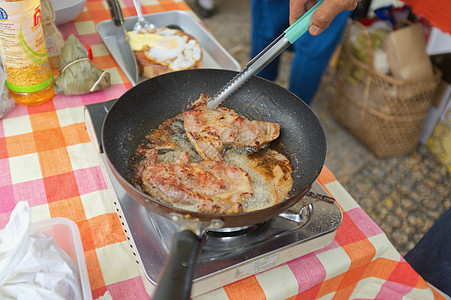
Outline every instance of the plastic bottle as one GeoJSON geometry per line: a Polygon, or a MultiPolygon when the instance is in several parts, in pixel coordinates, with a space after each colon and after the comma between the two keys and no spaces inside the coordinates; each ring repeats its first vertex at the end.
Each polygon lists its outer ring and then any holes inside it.
{"type": "Polygon", "coordinates": [[[23,104],[28,105],[39,104],[48,101],[54,96],[53,77],[53,72],[49,64],[41,20],[40,0],[0,0],[0,49],[3,62],[7,77],[6,84],[9,89],[10,94],[15,100],[17,104],[23,104]]]}

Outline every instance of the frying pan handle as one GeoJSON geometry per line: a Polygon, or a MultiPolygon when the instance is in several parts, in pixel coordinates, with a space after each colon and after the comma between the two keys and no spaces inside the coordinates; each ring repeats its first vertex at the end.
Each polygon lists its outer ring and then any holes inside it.
{"type": "Polygon", "coordinates": [[[113,24],[116,26],[120,26],[124,23],[124,19],[123,17],[121,8],[118,0],[107,0],[110,10],[111,18],[112,16],[113,24]]]}
{"type": "Polygon", "coordinates": [[[202,239],[189,230],[186,230],[175,233],[171,253],[162,277],[155,293],[152,299],[157,300],[189,299],[190,298],[194,267],[201,245],[202,239]]]}

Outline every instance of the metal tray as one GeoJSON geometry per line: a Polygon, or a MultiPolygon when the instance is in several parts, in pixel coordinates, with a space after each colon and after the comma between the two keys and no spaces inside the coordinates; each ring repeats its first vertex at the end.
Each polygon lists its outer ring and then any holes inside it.
{"type": "MultiPolygon", "coordinates": [[[[177,25],[184,31],[197,39],[201,45],[203,50],[203,68],[225,69],[237,71],[241,71],[241,66],[219,43],[200,22],[196,21],[192,15],[185,11],[177,10],[144,15],[144,18],[158,27],[162,27],[170,25],[177,25]]],[[[113,25],[112,20],[106,20],[96,24],[96,29],[108,49],[129,80],[130,76],[122,65],[123,64],[118,53],[119,49],[116,42],[116,37],[117,31],[122,29],[113,25]]],[[[137,20],[136,16],[124,18],[124,25],[127,31],[132,29],[137,20]]],[[[139,75],[138,82],[148,79],[139,75]]]]}

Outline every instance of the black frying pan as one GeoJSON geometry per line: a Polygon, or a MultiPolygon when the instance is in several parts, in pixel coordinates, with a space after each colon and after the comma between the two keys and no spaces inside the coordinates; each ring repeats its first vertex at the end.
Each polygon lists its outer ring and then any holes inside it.
{"type": "MultiPolygon", "coordinates": [[[[211,97],[238,73],[233,71],[210,69],[196,69],[168,73],[147,80],[132,88],[122,95],[112,107],[105,118],[102,130],[102,142],[108,162],[115,176],[131,197],[150,210],[173,220],[182,220],[183,227],[196,227],[202,231],[210,222],[223,227],[238,227],[257,224],[275,217],[297,202],[309,191],[311,186],[318,176],[325,162],[327,146],[324,130],[316,114],[299,98],[287,90],[265,79],[254,77],[228,98],[222,106],[232,109],[249,119],[276,122],[281,125],[281,136],[270,145],[288,156],[294,169],[293,174],[294,183],[289,199],[269,208],[246,213],[221,215],[193,212],[176,208],[151,197],[135,188],[131,182],[133,175],[129,168],[129,158],[150,131],[156,128],[165,120],[181,113],[186,106],[198,98],[202,92],[211,97]],[[186,219],[193,221],[187,224],[186,219]]],[[[154,299],[189,299],[193,268],[202,241],[195,229],[191,228],[175,234],[169,263],[157,289],[154,299]]]]}

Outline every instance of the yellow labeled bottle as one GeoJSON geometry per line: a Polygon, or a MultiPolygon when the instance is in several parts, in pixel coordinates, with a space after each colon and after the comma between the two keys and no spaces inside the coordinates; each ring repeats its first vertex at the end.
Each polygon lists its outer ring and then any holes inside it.
{"type": "Polygon", "coordinates": [[[3,63],[6,73],[6,86],[8,87],[10,96],[12,96],[17,104],[33,105],[43,103],[49,100],[54,96],[53,77],[53,73],[48,60],[41,20],[40,0],[0,0],[0,51],[3,63]]]}

